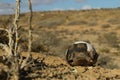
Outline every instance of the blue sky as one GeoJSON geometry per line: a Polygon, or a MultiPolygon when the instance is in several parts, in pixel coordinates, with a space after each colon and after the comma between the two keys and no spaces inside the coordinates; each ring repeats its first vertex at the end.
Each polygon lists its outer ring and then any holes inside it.
{"type": "MultiPolygon", "coordinates": [[[[36,11],[41,11],[56,10],[80,10],[87,9],[91,9],[96,8],[94,9],[98,8],[96,9],[103,8],[113,8],[120,7],[120,0],[32,0],[33,10],[36,11]]],[[[0,0],[0,14],[9,14],[14,13],[15,4],[15,0],[0,0]]],[[[21,8],[22,12],[26,12],[28,11],[27,0],[21,0],[21,6],[22,6],[21,8]]]]}

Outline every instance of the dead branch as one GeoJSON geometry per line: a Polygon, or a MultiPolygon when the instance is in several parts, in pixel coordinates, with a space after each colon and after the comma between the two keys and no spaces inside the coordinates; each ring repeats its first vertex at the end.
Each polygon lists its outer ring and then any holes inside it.
{"type": "Polygon", "coordinates": [[[4,44],[1,43],[0,46],[3,47],[1,48],[5,50],[6,54],[5,53],[6,58],[9,57],[13,56],[12,55],[13,45],[13,38],[12,40],[13,35],[11,35],[15,32],[14,31],[12,28],[12,27],[8,30],[4,28],[0,28],[0,30],[6,31],[8,34],[9,41],[8,45],[4,44]]]}
{"type": "Polygon", "coordinates": [[[32,1],[28,0],[29,10],[30,10],[29,23],[29,29],[28,33],[29,31],[29,35],[28,39],[29,41],[28,48],[28,52],[29,52],[27,57],[25,61],[23,58],[21,53],[20,55],[20,52],[18,50],[18,39],[19,41],[18,32],[19,27],[18,23],[20,15],[20,1],[22,0],[16,0],[16,5],[15,16],[13,24],[14,25],[10,27],[8,31],[7,29],[0,28],[0,30],[3,30],[7,32],[8,34],[9,41],[8,45],[0,44],[0,46],[2,46],[7,53],[7,55],[5,57],[7,58],[7,62],[11,63],[10,64],[9,69],[10,67],[10,71],[9,71],[13,76],[14,79],[12,80],[19,80],[20,78],[21,70],[25,69],[24,68],[24,67],[29,66],[32,62],[33,64],[31,52],[32,36],[32,7],[31,2],[32,1]]]}
{"type": "Polygon", "coordinates": [[[32,39],[32,16],[33,16],[32,12],[33,14],[32,9],[32,5],[30,0],[28,0],[29,10],[30,10],[29,23],[29,36],[28,41],[29,39],[28,52],[29,52],[28,59],[31,55],[31,51],[32,39]]]}
{"type": "Polygon", "coordinates": [[[33,61],[29,59],[32,59],[31,51],[32,39],[32,16],[33,16],[32,12],[33,14],[32,9],[32,5],[30,0],[28,0],[28,4],[30,12],[29,18],[28,23],[29,21],[29,28],[28,33],[29,31],[28,35],[29,33],[28,39],[28,43],[29,41],[28,46],[28,55],[25,61],[24,60],[21,66],[21,69],[27,66],[33,62],[33,61]]]}
{"type": "Polygon", "coordinates": [[[17,33],[18,29],[18,24],[20,13],[20,0],[16,0],[16,11],[15,15],[14,24],[13,22],[15,29],[15,45],[14,49],[15,47],[14,53],[16,53],[15,55],[19,54],[17,52],[18,46],[18,39],[19,41],[18,35],[18,31],[17,33]]]}
{"type": "Polygon", "coordinates": [[[20,1],[22,0],[16,0],[16,5],[15,16],[13,24],[15,26],[11,26],[11,28],[9,30],[10,34],[9,35],[9,44],[10,50],[12,54],[11,58],[9,58],[9,60],[11,64],[11,71],[13,75],[14,80],[19,80],[20,76],[20,66],[19,61],[20,53],[18,51],[18,38],[19,40],[18,35],[18,24],[20,12],[20,1]]]}
{"type": "Polygon", "coordinates": [[[10,32],[8,30],[4,28],[0,28],[0,30],[5,31],[8,33],[10,32]]]}

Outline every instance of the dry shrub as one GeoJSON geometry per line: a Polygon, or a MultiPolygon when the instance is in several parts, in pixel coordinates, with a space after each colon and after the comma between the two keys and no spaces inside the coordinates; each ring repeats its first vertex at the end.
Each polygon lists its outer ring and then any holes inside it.
{"type": "Polygon", "coordinates": [[[48,47],[49,48],[48,46],[44,45],[37,41],[40,41],[40,39],[38,39],[36,40],[32,43],[32,51],[35,52],[48,52],[49,51],[48,47]]]}
{"type": "Polygon", "coordinates": [[[32,47],[33,45],[32,50],[36,52],[44,51],[42,52],[46,51],[45,52],[49,50],[49,48],[58,46],[59,44],[59,40],[60,42],[59,37],[58,39],[56,33],[52,32],[41,31],[40,30],[37,34],[33,35],[33,42],[32,47]]]}
{"type": "Polygon", "coordinates": [[[58,56],[63,57],[63,56],[65,53],[68,46],[71,42],[65,38],[61,37],[63,38],[59,38],[58,36],[60,32],[54,32],[56,31],[51,32],[43,31],[36,32],[35,30],[33,37],[32,51],[45,53],[46,55],[46,53],[51,55],[55,55],[58,56]]]}
{"type": "Polygon", "coordinates": [[[11,15],[4,15],[6,16],[1,16],[0,19],[0,26],[3,26],[5,28],[9,26],[12,22],[12,20],[13,16],[11,15]]]}
{"type": "Polygon", "coordinates": [[[88,26],[97,26],[99,24],[95,21],[89,21],[88,24],[88,26]]]}
{"type": "Polygon", "coordinates": [[[114,32],[108,32],[110,33],[105,33],[101,36],[98,37],[99,43],[105,43],[112,47],[118,47],[118,38],[116,33],[114,32]]]}
{"type": "Polygon", "coordinates": [[[114,25],[115,23],[115,25],[120,23],[119,19],[117,17],[116,19],[112,18],[113,19],[109,19],[108,22],[109,23],[114,25]]]}
{"type": "Polygon", "coordinates": [[[28,45],[27,47],[28,43],[28,33],[27,35],[28,31],[26,29],[22,28],[19,30],[20,37],[21,37],[19,41],[19,45],[20,47],[23,51],[27,51],[28,49],[28,45]]]}
{"type": "Polygon", "coordinates": [[[85,34],[95,34],[93,35],[98,34],[100,34],[98,32],[92,29],[88,29],[90,30],[83,30],[82,33],[85,34]]]}
{"type": "Polygon", "coordinates": [[[120,30],[120,25],[118,25],[117,27],[116,25],[116,30],[120,30]]]}
{"type": "Polygon", "coordinates": [[[67,25],[84,25],[88,23],[87,21],[83,20],[72,20],[74,21],[70,21],[67,25]]]}
{"type": "Polygon", "coordinates": [[[52,49],[52,54],[56,55],[62,58],[65,58],[65,54],[68,47],[71,43],[71,41],[67,40],[65,40],[61,39],[60,42],[59,46],[54,47],[50,48],[52,49]]]}
{"type": "Polygon", "coordinates": [[[109,24],[104,24],[103,23],[102,28],[110,28],[112,26],[109,24]]]}
{"type": "MultiPolygon", "coordinates": [[[[48,51],[52,49],[50,48],[53,48],[57,46],[59,46],[60,42],[60,40],[57,36],[56,34],[59,34],[55,32],[39,31],[39,29],[37,33],[36,29],[34,32],[33,30],[33,36],[32,47],[32,51],[35,52],[48,52],[48,51]]],[[[27,51],[28,49],[28,45],[27,47],[28,42],[27,38],[28,40],[28,36],[25,34],[27,33],[26,30],[22,29],[21,28],[21,33],[22,31],[20,42],[19,42],[21,47],[23,51],[27,51]]]]}
{"type": "Polygon", "coordinates": [[[100,52],[105,53],[109,53],[110,51],[111,50],[105,47],[101,49],[100,48],[100,52]]]}
{"type": "Polygon", "coordinates": [[[104,54],[100,55],[97,63],[98,63],[98,65],[104,68],[113,69],[119,68],[118,65],[113,62],[115,60],[113,59],[112,59],[110,55],[109,56],[109,52],[108,54],[104,54]]]}
{"type": "Polygon", "coordinates": [[[59,18],[50,18],[43,20],[42,19],[39,23],[39,26],[47,27],[51,27],[58,26],[64,23],[65,22],[65,18],[61,17],[59,18]]]}
{"type": "Polygon", "coordinates": [[[8,75],[7,72],[1,69],[0,70],[0,80],[7,80],[8,75]]]}
{"type": "Polygon", "coordinates": [[[8,42],[8,36],[7,38],[8,35],[6,31],[0,30],[0,43],[7,44],[8,42]]]}

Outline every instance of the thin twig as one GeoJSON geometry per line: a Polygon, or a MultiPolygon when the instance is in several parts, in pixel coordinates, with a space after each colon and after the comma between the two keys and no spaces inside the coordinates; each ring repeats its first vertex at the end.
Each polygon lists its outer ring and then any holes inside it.
{"type": "Polygon", "coordinates": [[[8,33],[10,32],[8,30],[4,28],[0,28],[0,30],[5,31],[8,33]]]}

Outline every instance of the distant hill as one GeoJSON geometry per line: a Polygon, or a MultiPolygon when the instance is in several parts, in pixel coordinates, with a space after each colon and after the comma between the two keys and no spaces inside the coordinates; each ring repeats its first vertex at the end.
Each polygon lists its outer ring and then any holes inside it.
{"type": "MultiPolygon", "coordinates": [[[[60,11],[52,11],[38,12],[34,12],[33,15],[34,15],[33,18],[33,26],[36,27],[50,27],[64,25],[86,25],[93,26],[105,23],[116,24],[116,23],[119,24],[120,20],[120,9],[118,8],[114,9],[101,9],[85,10],[78,11],[76,10],[60,11]]],[[[10,24],[13,19],[14,16],[8,15],[3,15],[5,16],[0,16],[0,26],[5,26],[10,24]]],[[[20,22],[21,26],[25,26],[29,23],[27,22],[28,20],[28,14],[30,13],[24,13],[26,14],[21,14],[20,22]]]]}

